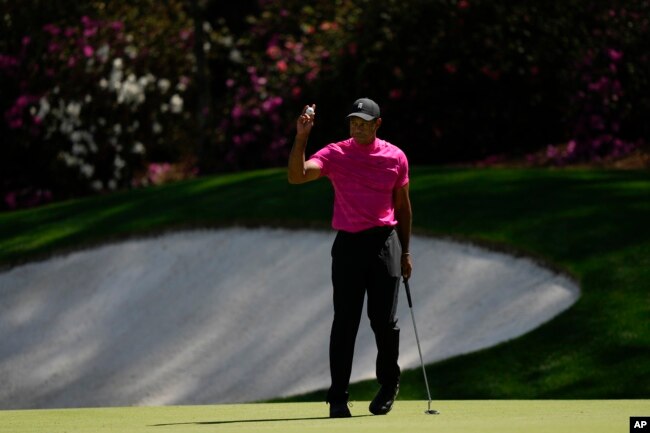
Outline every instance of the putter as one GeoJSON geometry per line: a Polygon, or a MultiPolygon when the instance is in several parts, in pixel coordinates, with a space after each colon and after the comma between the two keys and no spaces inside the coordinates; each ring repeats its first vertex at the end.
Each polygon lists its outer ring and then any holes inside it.
{"type": "Polygon", "coordinates": [[[404,278],[403,282],[405,286],[409,308],[413,323],[418,350],[422,368],[428,399],[428,408],[425,412],[425,414],[438,414],[440,413],[436,410],[431,409],[431,403],[432,401],[429,388],[427,376],[421,350],[415,319],[413,310],[413,306],[412,301],[408,279],[404,278]]]}

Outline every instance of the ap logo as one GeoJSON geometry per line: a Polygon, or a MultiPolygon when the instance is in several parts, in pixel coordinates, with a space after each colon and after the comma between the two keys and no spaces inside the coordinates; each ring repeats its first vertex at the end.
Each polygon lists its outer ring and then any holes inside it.
{"type": "Polygon", "coordinates": [[[630,432],[637,432],[639,433],[650,432],[650,417],[630,417],[630,432]]]}

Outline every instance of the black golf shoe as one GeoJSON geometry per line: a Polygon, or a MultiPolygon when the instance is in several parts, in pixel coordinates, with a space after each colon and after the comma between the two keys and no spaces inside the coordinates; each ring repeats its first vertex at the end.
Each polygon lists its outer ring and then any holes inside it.
{"type": "Polygon", "coordinates": [[[340,401],[338,402],[330,402],[329,417],[332,418],[344,418],[351,417],[350,411],[348,407],[348,401],[340,401]]]}
{"type": "Polygon", "coordinates": [[[372,401],[369,406],[369,410],[372,414],[377,415],[383,415],[387,414],[391,410],[398,393],[399,389],[399,384],[393,386],[382,386],[372,401]]]}

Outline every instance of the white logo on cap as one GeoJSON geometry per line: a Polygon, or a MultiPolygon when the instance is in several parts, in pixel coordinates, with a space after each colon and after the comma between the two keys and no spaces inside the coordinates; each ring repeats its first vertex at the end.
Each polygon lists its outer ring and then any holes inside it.
{"type": "Polygon", "coordinates": [[[359,103],[358,105],[358,109],[362,109],[363,105],[363,103],[359,103]]]}

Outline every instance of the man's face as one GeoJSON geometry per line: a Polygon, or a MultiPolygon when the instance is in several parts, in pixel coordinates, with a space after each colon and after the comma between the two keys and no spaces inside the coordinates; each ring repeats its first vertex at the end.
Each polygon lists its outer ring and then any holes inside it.
{"type": "Polygon", "coordinates": [[[350,136],[355,139],[358,143],[363,144],[368,144],[374,140],[376,135],[376,132],[380,124],[380,119],[377,119],[369,121],[364,120],[358,117],[350,117],[349,124],[350,132],[350,136]]]}

